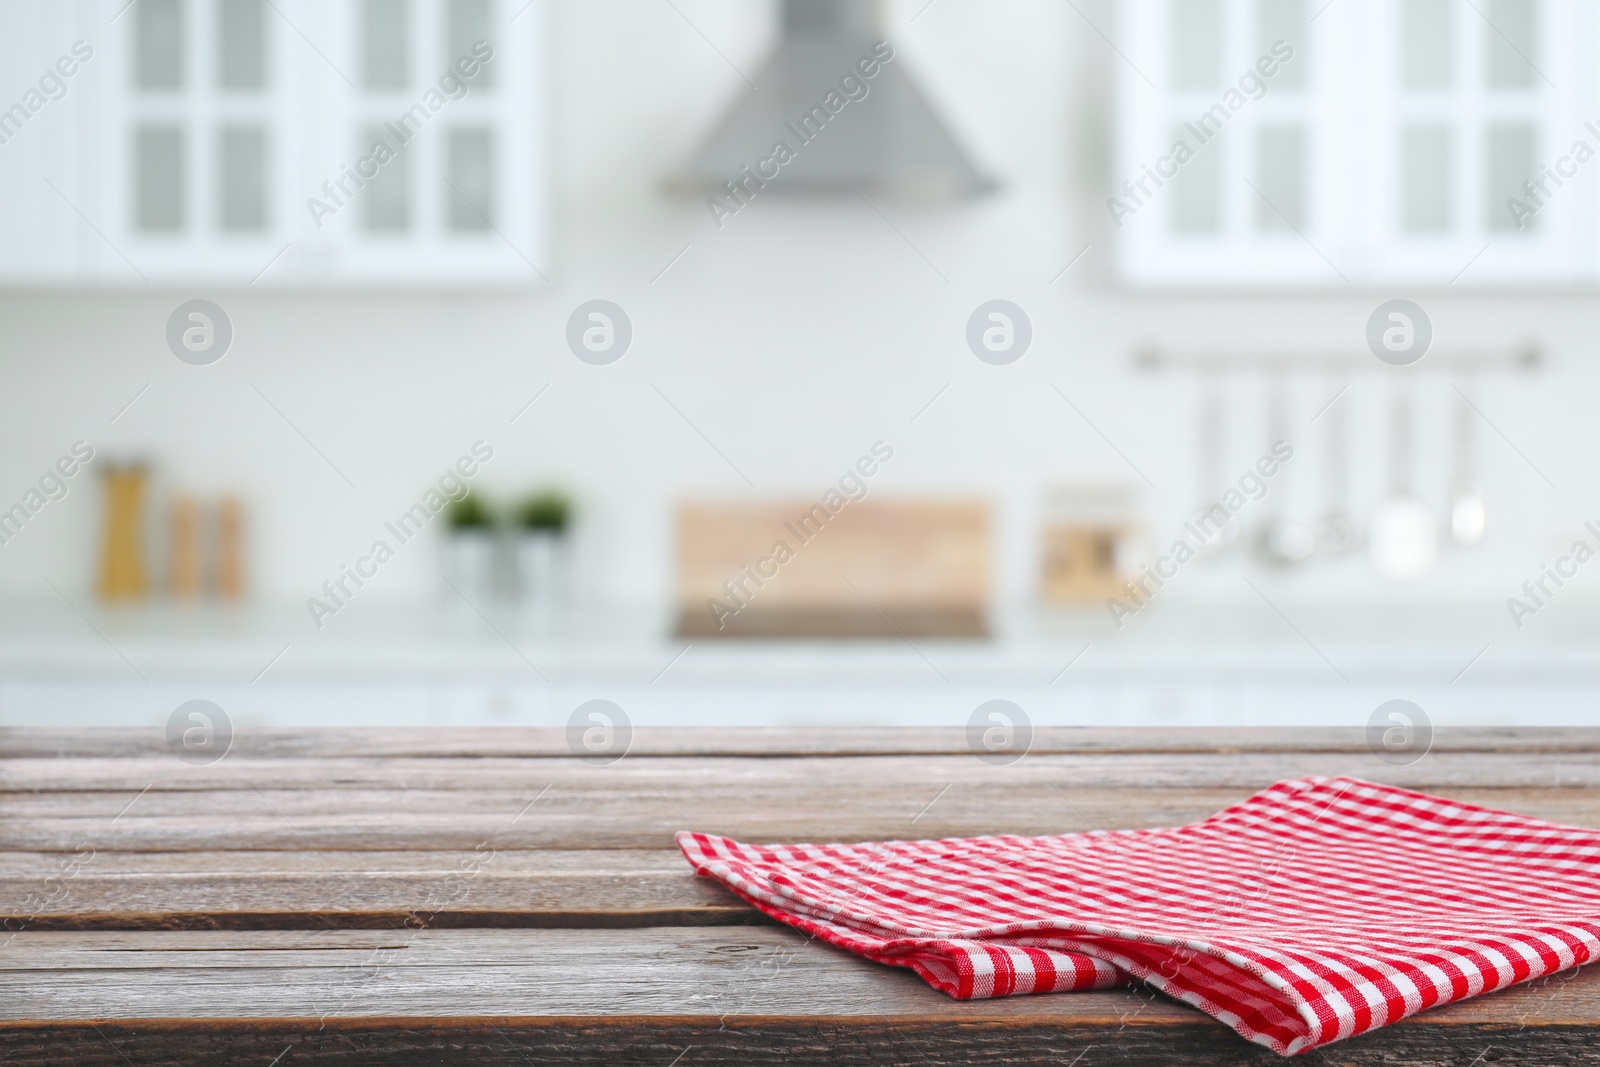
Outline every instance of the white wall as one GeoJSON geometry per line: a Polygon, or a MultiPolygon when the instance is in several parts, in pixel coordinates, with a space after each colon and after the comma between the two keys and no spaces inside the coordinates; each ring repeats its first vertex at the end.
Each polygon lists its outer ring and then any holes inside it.
{"type": "MultiPolygon", "coordinates": [[[[256,583],[263,596],[300,601],[359,553],[475,438],[497,448],[481,482],[503,493],[558,479],[580,499],[581,588],[590,595],[652,602],[670,591],[670,503],[681,494],[744,490],[742,479],[658,393],[663,393],[764,492],[816,493],[879,437],[897,449],[873,491],[979,491],[999,504],[1003,592],[1020,599],[1033,588],[1035,503],[1045,482],[1138,478],[1056,391],[1057,385],[1156,485],[1146,496],[1161,541],[1195,500],[1192,385],[1130,370],[1136,345],[1360,347],[1366,315],[1388,292],[1285,297],[1132,296],[1108,282],[1111,231],[1094,193],[1107,179],[1106,113],[1118,58],[1072,6],[1045,0],[937,0],[909,25],[924,0],[893,4],[893,39],[972,147],[1007,183],[1001,196],[955,209],[882,203],[893,228],[862,202],[762,199],[718,232],[701,204],[665,198],[657,183],[744,84],[733,68],[755,72],[773,30],[770,10],[739,0],[647,0],[538,0],[552,29],[554,285],[522,296],[9,293],[0,295],[0,503],[9,504],[78,437],[110,456],[149,456],[168,485],[244,490],[254,512],[256,583]],[[232,352],[211,368],[179,364],[164,347],[163,324],[178,301],[203,295],[223,302],[237,329],[232,352]],[[976,303],[998,296],[1019,302],[1034,320],[1034,350],[1010,368],[981,365],[964,347],[963,324],[976,303]],[[563,323],[575,304],[598,295],[621,303],[635,323],[633,350],[610,368],[582,364],[564,348],[563,323]],[[353,491],[261,397],[264,393],[357,485],[353,491]],[[1058,283],[1051,281],[1086,243],[1092,251],[1058,283]],[[510,417],[547,383],[549,391],[513,426],[510,417]],[[946,383],[954,383],[914,425],[909,421],[946,383]],[[151,388],[113,425],[110,419],[148,383],[151,388]]],[[[1256,583],[1290,597],[1507,597],[1600,509],[1594,478],[1597,304],[1589,295],[1500,295],[1449,291],[1424,296],[1441,346],[1542,341],[1549,368],[1533,378],[1481,384],[1477,402],[1501,432],[1481,427],[1491,534],[1477,551],[1456,554],[1416,586],[1383,586],[1356,561],[1256,583]]],[[[97,509],[94,485],[81,480],[0,551],[0,592],[88,589],[97,509]]],[[[1346,393],[1358,448],[1355,501],[1368,506],[1384,484],[1385,379],[1373,374],[1346,393]]],[[[1449,386],[1439,377],[1424,383],[1419,489],[1443,511],[1449,386]]],[[[373,600],[431,596],[437,584],[433,545],[411,544],[362,595],[373,600]]],[[[1260,387],[1238,383],[1230,465],[1242,468],[1261,450],[1260,387]]],[[[1188,596],[1253,597],[1234,568],[1184,576],[1188,596]]],[[[1302,454],[1295,506],[1314,509],[1315,435],[1302,454]]],[[[1301,423],[1342,383],[1306,380],[1297,396],[1301,423]]],[[[1078,6],[1110,31],[1109,3],[1078,6]]]]}

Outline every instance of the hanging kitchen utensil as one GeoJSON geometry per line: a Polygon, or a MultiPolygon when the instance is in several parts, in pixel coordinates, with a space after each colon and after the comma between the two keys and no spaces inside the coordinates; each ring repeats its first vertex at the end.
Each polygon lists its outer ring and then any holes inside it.
{"type": "Polygon", "coordinates": [[[1391,403],[1390,470],[1391,483],[1389,495],[1378,505],[1371,520],[1369,556],[1372,567],[1381,577],[1398,580],[1416,578],[1430,569],[1437,555],[1437,540],[1434,517],[1414,495],[1411,482],[1414,444],[1412,398],[1408,386],[1396,386],[1391,403]]]}
{"type": "Polygon", "coordinates": [[[1474,411],[1466,392],[1456,388],[1453,432],[1454,454],[1454,470],[1452,478],[1451,506],[1449,527],[1452,541],[1458,546],[1469,547],[1477,544],[1484,534],[1486,523],[1486,506],[1475,471],[1474,411]]]}
{"type": "Polygon", "coordinates": [[[1331,558],[1345,555],[1359,546],[1360,534],[1348,511],[1349,463],[1348,402],[1341,404],[1338,397],[1322,414],[1324,438],[1324,487],[1325,509],[1316,531],[1317,554],[1331,558]]]}
{"type": "Polygon", "coordinates": [[[1191,525],[1206,534],[1207,538],[1200,546],[1197,555],[1201,560],[1214,561],[1223,558],[1235,547],[1239,538],[1239,522],[1223,508],[1217,510],[1227,486],[1224,468],[1225,404],[1220,383],[1213,377],[1204,385],[1198,414],[1197,469],[1199,473],[1198,501],[1191,525]],[[1219,524],[1219,515],[1227,515],[1219,524]]]}
{"type": "MultiPolygon", "coordinates": [[[[1310,559],[1316,547],[1316,534],[1309,525],[1289,518],[1287,496],[1289,473],[1287,465],[1279,470],[1269,494],[1268,516],[1259,533],[1256,542],[1256,555],[1263,562],[1278,567],[1295,567],[1310,559]]],[[[1276,377],[1267,393],[1267,453],[1272,453],[1278,443],[1288,440],[1289,398],[1287,383],[1280,377],[1276,377]]]]}

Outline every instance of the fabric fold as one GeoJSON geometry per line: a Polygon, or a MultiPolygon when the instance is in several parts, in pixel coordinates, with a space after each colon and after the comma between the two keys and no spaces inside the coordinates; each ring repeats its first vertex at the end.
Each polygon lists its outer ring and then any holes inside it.
{"type": "Polygon", "coordinates": [[[1100,989],[1140,980],[1217,1018],[1248,1039],[1289,1056],[1396,1021],[1418,1011],[1584,964],[1600,949],[1600,833],[1351,778],[1308,777],[1279,783],[1198,823],[1176,828],[853,844],[751,845],[713,834],[680,832],[677,843],[699,874],[715,878],[758,909],[821,940],[881,963],[909,967],[936,989],[960,999],[1100,989]]]}

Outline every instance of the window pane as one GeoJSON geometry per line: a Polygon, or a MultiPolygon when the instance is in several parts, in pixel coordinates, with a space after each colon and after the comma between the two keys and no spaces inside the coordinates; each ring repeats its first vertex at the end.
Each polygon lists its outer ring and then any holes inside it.
{"type": "Polygon", "coordinates": [[[1453,141],[1451,128],[1446,123],[1415,123],[1404,127],[1401,148],[1401,226],[1408,232],[1442,232],[1451,229],[1453,213],[1453,141]]]}
{"type": "Polygon", "coordinates": [[[1537,53],[1537,0],[1491,0],[1486,6],[1486,14],[1490,25],[1483,27],[1487,45],[1487,64],[1488,84],[1494,88],[1515,88],[1532,86],[1537,75],[1535,68],[1539,61],[1537,53]]]}
{"type": "Polygon", "coordinates": [[[1401,82],[1408,89],[1447,89],[1453,82],[1454,56],[1454,6],[1457,0],[1403,0],[1401,11],[1401,82]]]}
{"type": "Polygon", "coordinates": [[[1174,89],[1182,91],[1207,90],[1219,87],[1221,82],[1223,14],[1221,0],[1169,0],[1170,50],[1170,75],[1174,89]]]}
{"type": "Polygon", "coordinates": [[[232,126],[222,129],[219,146],[220,174],[219,204],[221,229],[233,231],[266,229],[267,206],[266,183],[267,168],[265,131],[259,127],[232,126]]]}
{"type": "Polygon", "coordinates": [[[183,0],[141,0],[135,11],[135,85],[141,89],[175,89],[183,86],[183,0]]]}
{"type": "MultiPolygon", "coordinates": [[[[447,50],[443,60],[446,66],[454,66],[461,58],[474,56],[473,48],[481,42],[494,44],[490,30],[491,18],[491,0],[448,0],[446,11],[446,34],[447,50]]],[[[493,85],[493,62],[481,66],[479,73],[470,80],[475,87],[488,88],[493,85]]]]}
{"type": "Polygon", "coordinates": [[[1301,90],[1308,84],[1311,59],[1311,37],[1305,0],[1258,0],[1257,15],[1257,55],[1271,55],[1273,44],[1282,40],[1293,48],[1294,54],[1290,61],[1281,65],[1280,72],[1272,82],[1273,87],[1288,90],[1301,90]]]}
{"type": "Polygon", "coordinates": [[[1305,131],[1300,126],[1263,126],[1257,130],[1256,185],[1260,195],[1256,197],[1256,221],[1258,230],[1270,231],[1306,228],[1308,216],[1305,131]]]}
{"type": "Polygon", "coordinates": [[[445,190],[448,225],[451,230],[485,230],[491,226],[494,213],[492,195],[492,144],[490,132],[484,128],[458,128],[450,131],[447,155],[447,185],[445,190]]]}
{"type": "Polygon", "coordinates": [[[401,89],[408,85],[409,23],[409,0],[364,0],[364,83],[370,89],[401,89]]]}
{"type": "Polygon", "coordinates": [[[136,212],[139,229],[149,231],[177,231],[184,227],[184,199],[183,134],[177,126],[141,126],[137,131],[135,144],[136,212]]]}
{"type": "MultiPolygon", "coordinates": [[[[1221,169],[1225,149],[1219,134],[1197,148],[1193,157],[1181,166],[1179,173],[1167,182],[1172,200],[1170,223],[1173,232],[1188,234],[1216,233],[1222,225],[1221,169]]],[[[1195,137],[1180,125],[1173,132],[1173,140],[1195,145],[1195,137]]]]}
{"type": "MultiPolygon", "coordinates": [[[[1518,230],[1519,226],[1508,202],[1512,197],[1528,203],[1528,195],[1521,186],[1533,177],[1536,166],[1537,137],[1534,127],[1527,124],[1490,125],[1486,136],[1485,199],[1486,226],[1492,230],[1518,230]]],[[[1526,220],[1526,230],[1535,228],[1537,216],[1526,220]]]]}
{"type": "MultiPolygon", "coordinates": [[[[410,206],[409,155],[382,126],[371,126],[357,149],[361,159],[372,158],[378,170],[373,177],[365,179],[367,184],[360,194],[364,199],[363,216],[365,229],[376,232],[394,232],[407,230],[410,225],[410,206]],[[379,143],[388,147],[388,153],[377,149],[379,143]],[[379,162],[385,156],[389,157],[387,162],[379,162]]],[[[363,166],[357,165],[363,177],[372,165],[363,166]]]]}
{"type": "Polygon", "coordinates": [[[219,66],[219,84],[226,89],[245,90],[264,88],[266,75],[264,7],[262,0],[218,0],[219,66]]]}

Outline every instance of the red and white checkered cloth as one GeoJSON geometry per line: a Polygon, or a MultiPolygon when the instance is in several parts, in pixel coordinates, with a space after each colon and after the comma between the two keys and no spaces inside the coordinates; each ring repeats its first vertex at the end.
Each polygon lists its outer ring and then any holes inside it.
{"type": "Polygon", "coordinates": [[[1180,828],[839,845],[748,845],[709,833],[681,832],[676,840],[698,873],[716,878],[768,915],[877,962],[910,967],[936,988],[961,999],[1110,987],[1134,977],[1221,1020],[1251,1041],[1289,1056],[1390,1023],[1420,1011],[1586,963],[1600,950],[1600,834],[1352,778],[1309,777],[1280,783],[1201,822],[1180,828]]]}

